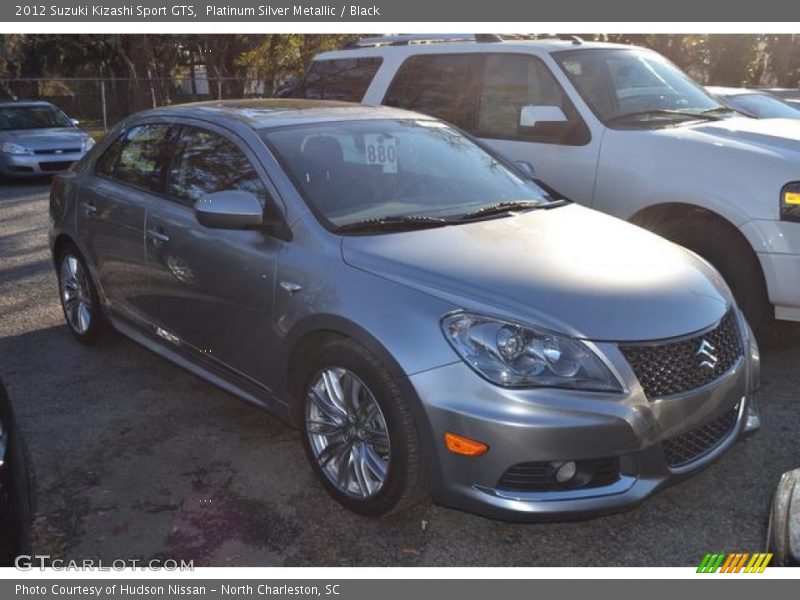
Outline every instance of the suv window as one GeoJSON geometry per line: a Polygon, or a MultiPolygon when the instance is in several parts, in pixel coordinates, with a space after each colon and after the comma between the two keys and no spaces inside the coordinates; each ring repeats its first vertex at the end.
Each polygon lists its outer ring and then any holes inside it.
{"type": "Polygon", "coordinates": [[[133,127],[107,150],[98,162],[98,172],[135,186],[151,191],[158,191],[160,187],[161,177],[165,154],[165,145],[170,128],[166,125],[157,125],[147,124],[133,127]]]}
{"type": "Polygon", "coordinates": [[[301,91],[300,96],[309,99],[318,99],[360,102],[379,67],[382,61],[379,57],[364,58],[321,60],[313,62],[306,75],[301,91]]]}
{"type": "Polygon", "coordinates": [[[477,90],[476,86],[480,56],[473,54],[437,54],[413,56],[407,59],[398,70],[384,98],[385,105],[418,111],[450,122],[467,130],[473,129],[474,101],[477,90]]]}
{"type": "Polygon", "coordinates": [[[476,128],[474,132],[478,137],[501,139],[515,139],[549,143],[584,144],[588,142],[588,131],[573,105],[546,65],[536,57],[523,54],[486,54],[483,70],[483,78],[479,96],[476,128]],[[531,127],[520,127],[521,110],[526,106],[539,107],[559,107],[565,115],[567,121],[540,122],[531,127]]]}
{"type": "Polygon", "coordinates": [[[191,206],[205,194],[228,190],[242,190],[252,192],[264,205],[267,197],[266,189],[258,174],[246,156],[231,140],[212,132],[194,127],[184,127],[180,135],[177,154],[170,167],[167,179],[166,192],[183,203],[191,206]]]}

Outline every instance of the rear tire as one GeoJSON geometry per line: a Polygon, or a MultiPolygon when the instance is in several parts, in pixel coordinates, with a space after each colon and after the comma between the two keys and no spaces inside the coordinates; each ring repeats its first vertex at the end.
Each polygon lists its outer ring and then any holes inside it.
{"type": "Polygon", "coordinates": [[[95,285],[84,260],[77,248],[72,244],[66,244],[59,254],[57,261],[57,268],[60,300],[67,325],[73,336],[82,343],[90,345],[95,343],[104,326],[104,317],[95,285]]]}
{"type": "Polygon", "coordinates": [[[412,415],[408,400],[404,397],[388,369],[364,347],[351,340],[338,340],[323,346],[298,376],[299,402],[303,405],[304,423],[303,440],[305,451],[314,471],[329,494],[343,506],[359,514],[376,517],[400,511],[420,502],[429,495],[419,429],[412,415]]]}
{"type": "Polygon", "coordinates": [[[673,220],[659,225],[654,231],[666,238],[691,250],[710,262],[719,272],[725,280],[749,323],[754,330],[766,319],[769,303],[762,269],[757,257],[747,242],[729,231],[715,220],[699,215],[691,220],[673,220]]]}

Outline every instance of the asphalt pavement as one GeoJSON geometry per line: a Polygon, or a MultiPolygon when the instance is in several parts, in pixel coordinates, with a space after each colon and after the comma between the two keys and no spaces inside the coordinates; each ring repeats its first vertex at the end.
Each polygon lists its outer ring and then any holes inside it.
{"type": "Polygon", "coordinates": [[[381,521],[360,517],[343,510],[327,496],[307,465],[298,433],[267,414],[202,381],[117,334],[107,334],[95,348],[79,345],[69,334],[59,307],[55,274],[47,246],[47,181],[0,185],[0,370],[31,451],[38,497],[34,530],[34,552],[70,559],[168,558],[192,560],[196,566],[696,566],[707,551],[750,552],[763,548],[771,495],[782,471],[800,466],[800,325],[772,324],[761,339],[763,427],[758,434],[740,443],[719,462],[691,479],[665,490],[630,512],[571,523],[507,524],[428,503],[381,521]]]}

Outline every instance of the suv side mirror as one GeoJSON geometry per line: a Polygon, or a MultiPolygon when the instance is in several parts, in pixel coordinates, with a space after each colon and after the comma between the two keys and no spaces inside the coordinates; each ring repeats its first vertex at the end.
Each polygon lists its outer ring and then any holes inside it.
{"type": "Polygon", "coordinates": [[[521,127],[534,127],[540,123],[565,123],[569,120],[560,106],[537,106],[529,105],[521,107],[519,125],[521,127]]]}
{"type": "Polygon", "coordinates": [[[195,216],[200,224],[206,227],[221,229],[243,229],[262,226],[264,222],[263,209],[261,203],[255,195],[250,192],[241,190],[227,190],[204,195],[194,205],[195,216]]]}

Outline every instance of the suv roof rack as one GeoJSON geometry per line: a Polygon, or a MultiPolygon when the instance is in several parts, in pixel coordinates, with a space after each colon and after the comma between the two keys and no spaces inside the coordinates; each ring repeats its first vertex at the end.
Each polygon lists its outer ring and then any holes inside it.
{"type": "Polygon", "coordinates": [[[347,48],[358,48],[384,46],[398,46],[414,44],[443,43],[461,42],[492,43],[517,40],[558,39],[570,41],[575,45],[579,45],[584,42],[580,37],[573,35],[537,34],[502,35],[498,34],[395,34],[393,35],[385,35],[362,38],[348,44],[347,48]]]}

